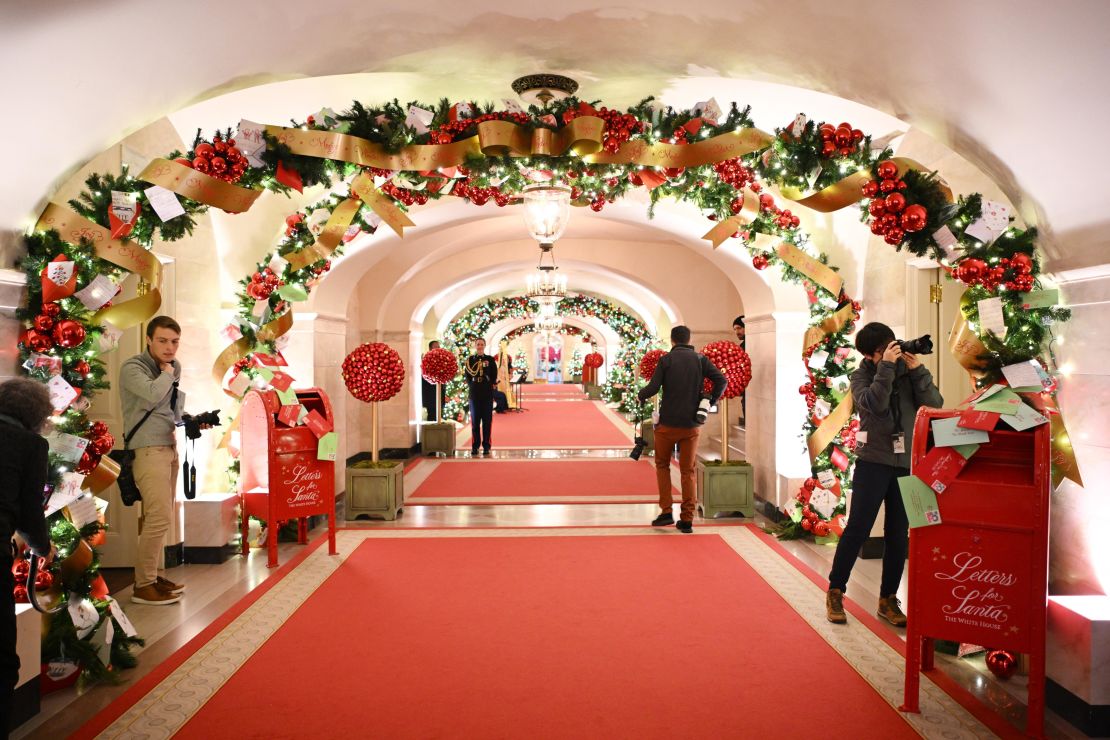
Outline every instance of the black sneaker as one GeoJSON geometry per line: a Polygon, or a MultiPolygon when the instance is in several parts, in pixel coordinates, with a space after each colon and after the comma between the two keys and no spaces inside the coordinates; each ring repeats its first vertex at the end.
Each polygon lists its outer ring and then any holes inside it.
{"type": "Polygon", "coordinates": [[[652,526],[660,527],[663,526],[669,526],[674,524],[673,514],[669,512],[660,515],[652,521],[652,526]]]}
{"type": "Polygon", "coordinates": [[[491,449],[487,448],[483,448],[482,454],[486,456],[490,456],[491,454],[491,449]]]}
{"type": "Polygon", "coordinates": [[[474,447],[471,451],[471,456],[473,457],[477,457],[478,455],[478,449],[474,447]]]}
{"type": "Polygon", "coordinates": [[[692,533],[693,529],[692,522],[690,521],[681,520],[676,523],[676,527],[680,532],[685,533],[692,533]]]}

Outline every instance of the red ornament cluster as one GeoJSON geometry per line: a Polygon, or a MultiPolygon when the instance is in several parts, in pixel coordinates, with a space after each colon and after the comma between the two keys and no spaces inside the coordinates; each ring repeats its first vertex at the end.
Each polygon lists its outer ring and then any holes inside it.
{"type": "Polygon", "coordinates": [[[396,395],[402,389],[405,373],[403,363],[399,354],[385,343],[367,343],[360,345],[343,360],[341,373],[349,392],[358,399],[365,402],[385,401],[396,395]]]}
{"type": "Polygon", "coordinates": [[[772,195],[768,193],[763,193],[759,195],[760,210],[772,214],[774,223],[781,228],[787,229],[799,227],[800,219],[788,209],[783,210],[778,208],[772,195]]]}
{"type": "Polygon", "coordinates": [[[644,124],[631,114],[623,114],[618,111],[603,107],[592,114],[603,119],[605,123],[602,146],[605,151],[611,154],[617,153],[623,143],[629,140],[632,134],[644,132],[644,124]]]}
{"type": "Polygon", "coordinates": [[[904,239],[906,234],[920,231],[926,226],[928,219],[927,209],[920,205],[908,203],[902,192],[907,188],[905,181],[898,177],[898,166],[888,159],[877,164],[876,171],[881,180],[870,180],[864,183],[862,190],[864,196],[871,199],[867,209],[872,219],[870,227],[873,234],[884,237],[884,242],[897,247],[904,239]]]}
{"type": "Polygon", "coordinates": [[[430,144],[448,144],[460,138],[474,127],[483,122],[497,120],[509,121],[521,125],[529,124],[531,120],[527,113],[518,113],[500,112],[496,113],[485,114],[472,118],[460,119],[445,123],[429,133],[430,144]]]}
{"type": "Polygon", "coordinates": [[[970,257],[960,261],[953,271],[953,276],[968,285],[980,285],[993,292],[1001,285],[1011,291],[1028,292],[1033,289],[1035,281],[1033,274],[1034,265],[1032,257],[1028,253],[1018,252],[1009,258],[1002,258],[996,266],[991,267],[982,259],[970,257]]]}
{"type": "Polygon", "coordinates": [[[600,353],[594,352],[586,354],[583,360],[583,364],[587,367],[594,369],[600,368],[605,360],[600,353]]]}
{"type": "Polygon", "coordinates": [[[211,143],[201,142],[195,146],[192,159],[181,157],[174,161],[200,172],[230,183],[238,182],[248,167],[248,163],[244,155],[235,145],[235,139],[224,140],[218,133],[211,143]]]}
{"type": "Polygon", "coordinates": [[[501,207],[506,206],[513,201],[513,196],[495,187],[483,187],[472,185],[469,178],[464,178],[456,182],[451,194],[468,200],[475,205],[482,206],[492,199],[501,207]]]}
{"type": "Polygon", "coordinates": [[[755,269],[760,270],[764,270],[769,264],[768,258],[762,254],[757,254],[752,257],[752,264],[755,269]]]}
{"type": "Polygon", "coordinates": [[[428,350],[421,360],[421,370],[423,378],[432,384],[446,384],[458,375],[458,362],[454,353],[442,348],[428,350]]]}
{"type": "Polygon", "coordinates": [[[16,603],[28,603],[29,599],[28,590],[32,587],[36,590],[46,590],[52,587],[54,583],[54,577],[46,568],[44,558],[39,558],[38,564],[39,568],[34,582],[29,584],[30,562],[22,558],[17,558],[11,568],[14,582],[13,595],[16,603]]]}
{"type": "Polygon", "coordinates": [[[645,353],[641,359],[639,365],[639,374],[642,379],[646,380],[650,380],[653,376],[660,359],[667,353],[663,350],[659,349],[652,349],[645,353]]]}
{"type": "Polygon", "coordinates": [[[812,410],[814,408],[817,398],[815,389],[812,383],[806,383],[799,387],[799,393],[805,397],[808,408],[812,410]]]}
{"type": "Polygon", "coordinates": [[[824,537],[830,535],[831,529],[827,521],[823,519],[819,513],[808,504],[809,499],[815,489],[820,485],[816,478],[810,477],[805,480],[795,497],[802,505],[802,518],[799,525],[808,532],[812,532],[815,536],[824,537]]]}
{"type": "Polygon", "coordinates": [[[399,187],[391,181],[388,181],[379,188],[382,192],[407,206],[427,204],[428,198],[427,192],[411,190],[399,187]]]}
{"type": "MultiPolygon", "coordinates": [[[[738,344],[728,341],[717,341],[709,344],[702,348],[702,353],[725,375],[728,382],[722,397],[728,399],[739,397],[751,380],[751,366],[750,357],[738,344]]],[[[706,393],[711,389],[712,385],[706,378],[706,393]]]]}
{"type": "Polygon", "coordinates": [[[89,441],[76,467],[76,472],[86,475],[93,473],[99,465],[102,457],[112,450],[114,443],[114,438],[109,432],[107,424],[98,420],[92,424],[87,432],[86,437],[89,441]]]}
{"type": "MultiPolygon", "coordinates": [[[[752,169],[745,166],[738,157],[713,164],[713,169],[719,180],[730,185],[735,189],[739,190],[750,184],[755,183],[755,175],[752,169]]],[[[739,212],[734,209],[734,213],[739,212]]]]}
{"type": "MultiPolygon", "coordinates": [[[[20,340],[23,345],[35,352],[42,353],[53,349],[56,345],[64,349],[72,349],[84,343],[87,334],[83,325],[76,320],[60,318],[61,308],[57,303],[45,303],[42,308],[41,313],[32,320],[32,326],[21,334],[20,340]]],[[[88,371],[75,368],[81,375],[86,375],[88,371]]],[[[87,363],[83,363],[87,369],[87,363]]]]}
{"type": "Polygon", "coordinates": [[[254,273],[246,289],[248,295],[255,300],[263,300],[268,299],[275,290],[284,284],[278,276],[268,267],[254,273]]]}
{"type": "Polygon", "coordinates": [[[828,158],[836,156],[850,156],[856,152],[864,136],[863,131],[853,128],[848,122],[842,122],[836,127],[828,123],[822,123],[818,128],[822,143],[821,156],[828,158]]]}

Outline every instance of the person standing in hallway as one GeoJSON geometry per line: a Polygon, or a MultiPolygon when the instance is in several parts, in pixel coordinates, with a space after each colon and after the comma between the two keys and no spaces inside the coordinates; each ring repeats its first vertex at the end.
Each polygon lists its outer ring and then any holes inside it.
{"type": "MultiPolygon", "coordinates": [[[[440,421],[437,415],[437,394],[442,395],[443,389],[439,384],[431,383],[421,376],[421,383],[422,405],[426,412],[426,420],[430,422],[436,422],[440,421]]],[[[432,340],[428,346],[428,351],[440,348],[440,342],[437,340],[432,340]]]]}
{"type": "Polygon", "coordinates": [[[120,368],[119,384],[125,433],[125,448],[135,450],[133,469],[135,482],[142,496],[142,513],[132,601],[139,604],[164,605],[178,602],[186,588],[159,575],[158,566],[170,528],[180,464],[176,448],[175,428],[182,420],[186,394],[178,388],[182,367],[175,358],[180,344],[181,326],[170,316],[157,316],[148,323],[146,330],[147,346],[145,351],[125,361],[120,368]]]}
{"type": "Polygon", "coordinates": [[[517,403],[512,390],[512,370],[513,366],[512,359],[509,353],[509,343],[508,339],[502,339],[499,345],[499,353],[496,359],[497,369],[498,392],[504,396],[504,405],[498,409],[499,413],[517,408],[517,403]]]}
{"type": "Polygon", "coordinates": [[[17,531],[36,556],[44,557],[48,564],[53,558],[55,551],[50,539],[44,515],[43,498],[49,470],[47,441],[40,434],[53,410],[49,392],[44,384],[29,378],[15,378],[0,384],[0,737],[7,737],[7,722],[11,714],[12,697],[18,683],[20,662],[17,651],[17,625],[15,611],[13,567],[13,536],[17,531]]]}
{"type": "Polygon", "coordinates": [[[906,620],[896,595],[903,574],[908,544],[908,521],[897,479],[910,475],[910,455],[915,417],[919,407],[941,407],[944,401],[928,370],[915,355],[902,351],[892,330],[884,324],[872,322],[860,329],[855,340],[856,349],[866,358],[851,376],[851,394],[860,419],[856,452],[858,456],[852,482],[852,499],[847,526],[837,545],[829,578],[827,597],[827,620],[840,625],[847,621],[843,606],[843,598],[852,569],[864,542],[869,535],[881,505],[885,503],[884,548],[878,615],[895,626],[905,626],[906,620]]]}
{"type": "MultiPolygon", "coordinates": [[[[742,349],[746,350],[746,330],[745,326],[744,315],[740,315],[735,318],[732,326],[733,330],[742,349]]],[[[740,403],[741,413],[738,422],[742,426],[746,416],[746,396],[742,393],[740,397],[740,403]]]]}
{"type": "Polygon", "coordinates": [[[493,415],[493,393],[498,381],[498,370],[495,358],[485,353],[486,343],[484,338],[476,338],[474,352],[464,362],[464,375],[469,389],[469,408],[472,432],[472,445],[471,454],[477,456],[480,443],[483,455],[491,452],[491,430],[493,415]]]}
{"type": "Polygon", "coordinates": [[[671,351],[660,359],[649,383],[637,393],[639,400],[644,403],[662,389],[659,423],[655,427],[655,463],[661,513],[652,523],[653,527],[673,525],[670,465],[674,448],[678,444],[682,495],[680,518],[675,527],[683,533],[691,533],[696,503],[695,461],[699,434],[699,423],[696,416],[703,392],[704,379],[711,379],[710,404],[716,404],[728,384],[724,374],[689,344],[691,335],[688,327],[680,325],[671,329],[671,351]]]}

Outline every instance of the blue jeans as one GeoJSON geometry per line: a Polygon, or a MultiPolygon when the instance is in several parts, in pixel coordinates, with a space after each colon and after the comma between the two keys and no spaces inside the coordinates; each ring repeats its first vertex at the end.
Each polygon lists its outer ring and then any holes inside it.
{"type": "Polygon", "coordinates": [[[471,419],[472,437],[472,451],[477,451],[479,442],[485,451],[489,451],[491,446],[491,429],[493,417],[493,406],[492,399],[483,400],[471,398],[469,402],[469,410],[471,419]]]}

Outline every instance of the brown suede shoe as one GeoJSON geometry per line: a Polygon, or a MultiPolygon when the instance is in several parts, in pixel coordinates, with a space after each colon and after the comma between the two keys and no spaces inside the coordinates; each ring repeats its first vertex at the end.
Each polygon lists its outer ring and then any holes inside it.
{"type": "Polygon", "coordinates": [[[907,618],[900,608],[900,604],[898,598],[893,595],[885,597],[881,597],[879,603],[877,611],[877,615],[897,627],[905,627],[907,623],[907,618]]]}
{"type": "Polygon", "coordinates": [[[131,598],[132,602],[140,604],[157,605],[164,605],[176,603],[181,599],[180,595],[166,592],[159,589],[156,583],[152,583],[141,587],[136,587],[133,591],[131,598]]]}
{"type": "Polygon", "coordinates": [[[828,589],[826,600],[827,620],[835,624],[845,624],[847,621],[845,612],[843,606],[843,591],[839,589],[828,589]]]}
{"type": "Polygon", "coordinates": [[[184,584],[178,584],[160,576],[158,576],[154,584],[156,588],[163,592],[178,595],[182,594],[186,588],[184,584]]]}

